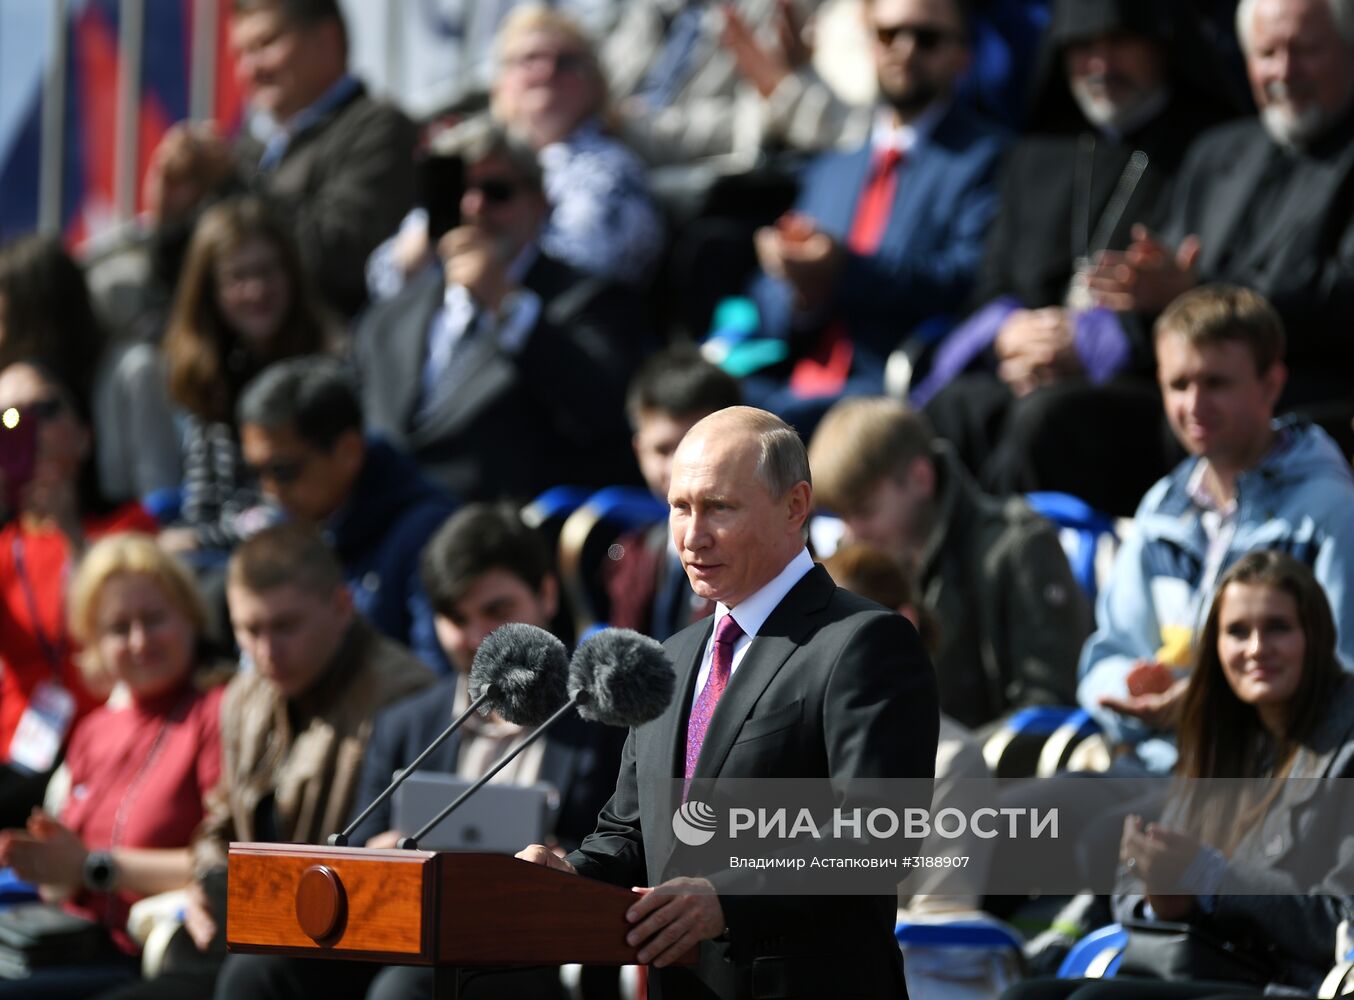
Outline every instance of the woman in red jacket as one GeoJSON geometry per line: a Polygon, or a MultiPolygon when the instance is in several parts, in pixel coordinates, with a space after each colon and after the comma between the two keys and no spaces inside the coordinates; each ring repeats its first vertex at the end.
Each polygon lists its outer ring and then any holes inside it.
{"type": "Polygon", "coordinates": [[[36,977],[12,984],[0,980],[0,999],[12,985],[33,991],[24,995],[87,997],[138,975],[137,947],[124,930],[130,906],[140,897],[186,887],[193,878],[188,844],[203,816],[205,795],[216,785],[221,769],[219,726],[221,687],[208,687],[211,677],[194,669],[205,660],[199,639],[206,621],[205,608],[188,571],[146,535],[129,533],[103,539],[87,552],[70,584],[70,633],[84,645],[80,666],[97,685],[109,680],[116,686],[108,704],[91,711],[72,736],[65,761],[70,786],[59,818],[36,809],[23,829],[0,831],[0,863],[12,866],[20,877],[38,884],[45,899],[63,901],[66,909],[101,924],[108,934],[103,960],[40,970],[36,977]]]}
{"type": "Polygon", "coordinates": [[[107,691],[86,681],[74,664],[75,645],[66,629],[64,592],[74,563],[89,541],[122,530],[155,531],[155,522],[138,503],[112,508],[100,499],[91,460],[91,434],[77,395],[51,372],[35,362],[17,362],[0,371],[0,424],[8,435],[21,434],[25,421],[34,424],[32,462],[5,461],[3,468],[11,480],[0,489],[0,511],[0,717],[0,827],[21,824],[37,801],[75,723],[104,700],[107,691]]]}

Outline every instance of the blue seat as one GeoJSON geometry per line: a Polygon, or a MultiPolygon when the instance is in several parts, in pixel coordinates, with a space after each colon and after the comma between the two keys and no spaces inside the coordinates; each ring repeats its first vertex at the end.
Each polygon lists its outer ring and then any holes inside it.
{"type": "Polygon", "coordinates": [[[1058,970],[1058,978],[1111,978],[1119,967],[1129,933],[1118,923],[1107,925],[1089,933],[1077,941],[1064,959],[1058,970]]]}
{"type": "Polygon", "coordinates": [[[1097,510],[1071,494],[1051,492],[1030,492],[1024,497],[1033,509],[1061,529],[1074,533],[1077,543],[1070,548],[1064,543],[1073,574],[1090,600],[1095,601],[1098,590],[1096,575],[1096,555],[1101,538],[1107,536],[1117,540],[1114,518],[1097,510]]]}
{"type": "Polygon", "coordinates": [[[983,746],[983,755],[992,773],[999,778],[1025,777],[1033,774],[1039,758],[1040,750],[1047,739],[1060,729],[1079,709],[1071,706],[1031,706],[1015,711],[1003,725],[989,736],[983,746]]]}
{"type": "Polygon", "coordinates": [[[900,946],[963,946],[993,948],[1010,948],[1019,953],[1023,947],[1023,940],[1015,930],[998,923],[974,920],[958,920],[934,923],[902,920],[896,924],[895,937],[900,946]]]}
{"type": "Polygon", "coordinates": [[[592,493],[570,513],[559,530],[557,562],[561,586],[573,613],[576,631],[581,635],[594,624],[610,616],[600,567],[607,557],[611,544],[619,535],[666,520],[669,505],[644,488],[631,486],[610,486],[592,493]]]}
{"type": "Polygon", "coordinates": [[[12,868],[0,868],[0,909],[4,909],[19,903],[35,901],[39,898],[37,887],[19,878],[12,868]]]}

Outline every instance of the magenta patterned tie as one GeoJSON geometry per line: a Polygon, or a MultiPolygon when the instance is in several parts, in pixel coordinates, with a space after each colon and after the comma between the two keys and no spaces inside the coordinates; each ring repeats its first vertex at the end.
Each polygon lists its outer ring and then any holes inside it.
{"type": "Polygon", "coordinates": [[[734,647],[739,638],[745,635],[744,631],[732,615],[726,613],[716,628],[711,668],[705,684],[696,699],[689,718],[685,764],[685,788],[690,786],[711,718],[728,682],[731,673],[734,647]]]}

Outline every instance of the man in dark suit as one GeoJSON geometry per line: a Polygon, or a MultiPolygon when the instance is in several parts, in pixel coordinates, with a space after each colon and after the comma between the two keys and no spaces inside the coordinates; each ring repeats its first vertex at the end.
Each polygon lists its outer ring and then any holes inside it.
{"type": "Polygon", "coordinates": [[[359,329],[357,350],[363,378],[364,407],[371,429],[402,445],[428,473],[465,500],[530,496],[557,482],[601,485],[638,479],[624,430],[624,392],[628,380],[649,342],[631,294],[580,273],[542,252],[537,240],[549,211],[534,153],[486,122],[465,126],[456,149],[465,164],[466,187],[461,202],[462,222],[437,244],[443,268],[426,272],[395,297],[372,310],[359,329]]]}
{"type": "Polygon", "coordinates": [[[938,727],[936,680],[914,629],[904,619],[842,590],[809,557],[803,538],[813,499],[806,453],[798,435],[778,418],[754,408],[732,407],[696,423],[677,450],[669,490],[672,533],[694,591],[718,603],[712,620],[691,625],[664,644],[678,670],[677,696],[658,719],[630,731],[615,792],[582,847],[562,860],[541,844],[526,848],[518,857],[628,887],[650,886],[626,916],[634,926],[627,940],[657,971],[650,984],[653,997],[690,998],[906,996],[901,959],[893,934],[896,897],[876,895],[806,897],[738,894],[739,871],[724,870],[703,878],[684,877],[671,822],[684,780],[916,778],[928,786],[933,776],[938,727]],[[699,944],[700,961],[696,969],[672,966],[682,954],[699,944]]]}
{"type": "Polygon", "coordinates": [[[869,140],[856,150],[820,154],[807,168],[793,212],[756,234],[756,250],[764,275],[752,286],[764,336],[787,341],[792,367],[787,388],[777,373],[745,383],[745,395],[790,419],[805,434],[827,403],[799,405],[798,400],[830,400],[844,390],[882,393],[886,360],[911,332],[929,322],[943,322],[966,302],[981,258],[984,237],[996,209],[995,173],[1005,142],[1001,130],[952,101],[954,84],[971,62],[964,6],[954,0],[871,0],[865,5],[881,101],[869,140]]]}

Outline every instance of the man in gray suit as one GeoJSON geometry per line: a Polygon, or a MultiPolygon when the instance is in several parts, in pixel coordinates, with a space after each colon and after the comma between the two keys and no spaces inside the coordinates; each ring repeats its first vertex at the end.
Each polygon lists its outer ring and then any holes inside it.
{"type": "Polygon", "coordinates": [[[559,481],[601,486],[637,478],[624,423],[624,389],[648,342],[632,293],[580,272],[546,253],[538,240],[549,210],[534,152],[488,123],[463,130],[456,150],[465,164],[465,190],[460,202],[461,222],[437,243],[442,267],[428,269],[394,297],[371,309],[359,328],[356,351],[362,376],[363,408],[370,428],[406,449],[424,470],[462,500],[524,499],[559,481]]]}
{"type": "Polygon", "coordinates": [[[715,616],[685,629],[664,644],[678,671],[677,695],[659,718],[630,731],[615,792],[582,847],[562,860],[538,844],[518,854],[527,860],[625,886],[649,886],[627,914],[639,961],[655,966],[650,996],[688,998],[907,996],[900,954],[893,937],[895,898],[881,895],[793,896],[739,894],[739,872],[724,870],[702,878],[685,877],[672,828],[674,785],[718,779],[822,779],[933,778],[938,722],[936,679],[915,631],[904,618],[840,589],[808,556],[803,533],[813,504],[807,454],[794,430],[766,411],[734,406],[705,417],[686,434],[675,457],[669,492],[671,529],[695,593],[717,602],[715,616]],[[679,957],[699,945],[696,968],[673,966],[679,957]]]}

